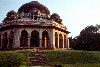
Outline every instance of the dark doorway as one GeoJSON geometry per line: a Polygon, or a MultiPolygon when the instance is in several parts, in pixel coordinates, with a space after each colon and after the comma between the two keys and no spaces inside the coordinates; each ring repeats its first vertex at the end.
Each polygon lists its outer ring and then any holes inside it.
{"type": "Polygon", "coordinates": [[[59,34],[59,48],[63,48],[63,38],[62,34],[59,34]]]}
{"type": "Polygon", "coordinates": [[[59,33],[55,32],[55,47],[58,48],[58,34],[59,33]]]}
{"type": "Polygon", "coordinates": [[[28,47],[28,34],[26,30],[23,30],[21,33],[20,43],[20,47],[28,47]]]}
{"type": "Polygon", "coordinates": [[[6,31],[3,35],[2,44],[2,49],[5,49],[3,50],[7,49],[8,42],[7,33],[6,31]]]}
{"type": "Polygon", "coordinates": [[[42,47],[49,47],[49,43],[48,45],[49,39],[48,32],[46,31],[45,30],[42,34],[42,47]]]}
{"type": "Polygon", "coordinates": [[[9,35],[9,43],[8,47],[10,50],[13,46],[14,38],[14,32],[12,30],[9,35]]]}
{"type": "Polygon", "coordinates": [[[64,35],[64,48],[67,48],[67,44],[66,41],[67,43],[66,36],[67,35],[64,35]]]}
{"type": "Polygon", "coordinates": [[[40,42],[39,37],[39,32],[35,30],[31,32],[31,36],[30,43],[30,47],[39,47],[39,40],[40,42]]]}

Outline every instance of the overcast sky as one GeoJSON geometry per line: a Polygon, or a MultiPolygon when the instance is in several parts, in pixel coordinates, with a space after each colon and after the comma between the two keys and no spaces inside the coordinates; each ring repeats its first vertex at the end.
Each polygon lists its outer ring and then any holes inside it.
{"type": "MultiPolygon", "coordinates": [[[[86,26],[100,24],[100,0],[34,0],[37,1],[44,5],[49,9],[51,14],[54,13],[58,13],[63,21],[62,23],[66,26],[71,33],[70,32],[69,36],[73,36],[74,37],[78,35],[79,35],[80,31],[86,27],[86,26]]],[[[0,0],[0,24],[2,21],[6,16],[7,12],[9,12],[11,10],[15,10],[17,13],[18,8],[22,7],[20,6],[26,3],[33,1],[31,0],[0,0]]]]}

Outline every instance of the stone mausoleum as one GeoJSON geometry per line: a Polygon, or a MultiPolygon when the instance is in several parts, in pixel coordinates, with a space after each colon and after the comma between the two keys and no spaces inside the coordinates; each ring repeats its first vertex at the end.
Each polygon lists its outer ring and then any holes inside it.
{"type": "Polygon", "coordinates": [[[50,12],[47,7],[43,5],[36,1],[31,1],[33,2],[26,3],[21,6],[18,10],[18,12],[16,12],[13,10],[9,11],[6,16],[0,25],[0,49],[3,50],[7,50],[26,49],[30,48],[46,49],[68,49],[69,45],[68,40],[68,36],[69,32],[66,27],[66,26],[63,25],[62,20],[58,14],[56,13],[50,14],[50,12]]]}

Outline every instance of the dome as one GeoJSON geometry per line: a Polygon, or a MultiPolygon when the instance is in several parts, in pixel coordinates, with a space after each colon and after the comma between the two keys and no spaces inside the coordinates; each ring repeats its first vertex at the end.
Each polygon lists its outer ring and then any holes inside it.
{"type": "Polygon", "coordinates": [[[60,16],[56,13],[53,13],[50,18],[51,19],[56,22],[60,23],[61,25],[62,19],[60,19],[60,16]]]}
{"type": "Polygon", "coordinates": [[[25,13],[29,13],[31,9],[32,10],[35,8],[39,10],[40,10],[40,12],[48,14],[50,14],[50,10],[49,12],[48,8],[36,1],[31,1],[31,2],[24,4],[18,9],[18,13],[24,12],[25,13]]]}
{"type": "Polygon", "coordinates": [[[8,12],[6,16],[8,17],[12,17],[17,15],[17,13],[13,10],[12,10],[8,12]]]}
{"type": "Polygon", "coordinates": [[[51,19],[60,19],[60,17],[57,13],[53,13],[51,16],[51,19]]]}
{"type": "Polygon", "coordinates": [[[12,10],[8,12],[5,19],[4,18],[3,22],[10,20],[14,20],[17,16],[17,13],[13,10],[12,10]]]}

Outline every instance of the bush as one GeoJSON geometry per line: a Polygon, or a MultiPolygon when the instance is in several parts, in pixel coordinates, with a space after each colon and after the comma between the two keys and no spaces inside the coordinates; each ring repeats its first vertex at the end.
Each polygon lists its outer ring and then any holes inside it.
{"type": "Polygon", "coordinates": [[[66,51],[60,50],[62,51],[58,50],[54,51],[50,50],[52,51],[44,51],[47,53],[46,58],[48,61],[48,63],[53,64],[56,62],[58,62],[64,64],[69,64],[82,63],[100,63],[100,52],[94,52],[80,51],[66,51]]]}
{"type": "Polygon", "coordinates": [[[4,51],[6,52],[2,51],[4,52],[0,52],[0,67],[13,67],[11,66],[16,67],[17,67],[22,64],[23,64],[23,63],[25,60],[25,58],[23,54],[18,52],[12,52],[4,51]]]}

